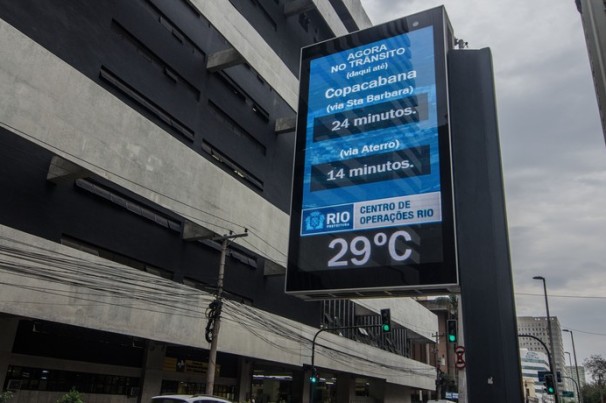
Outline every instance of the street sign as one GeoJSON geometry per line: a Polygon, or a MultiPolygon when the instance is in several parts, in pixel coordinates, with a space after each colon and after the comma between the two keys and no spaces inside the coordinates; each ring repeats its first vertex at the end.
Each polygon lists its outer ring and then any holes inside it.
{"type": "Polygon", "coordinates": [[[462,346],[458,346],[455,348],[455,352],[457,356],[457,358],[455,364],[456,368],[461,369],[465,368],[466,364],[464,359],[463,357],[465,352],[465,348],[462,346]]]}

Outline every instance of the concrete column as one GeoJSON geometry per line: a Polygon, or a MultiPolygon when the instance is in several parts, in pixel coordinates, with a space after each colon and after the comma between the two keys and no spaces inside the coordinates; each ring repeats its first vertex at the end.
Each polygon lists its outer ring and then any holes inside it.
{"type": "Polygon", "coordinates": [[[3,329],[0,333],[0,388],[5,382],[13,346],[18,326],[19,320],[15,318],[0,318],[0,329],[3,329]]]}
{"type": "Polygon", "coordinates": [[[374,379],[370,381],[369,392],[370,392],[370,396],[378,402],[383,402],[385,398],[385,394],[386,382],[383,380],[374,380],[374,379]]]}
{"type": "Polygon", "coordinates": [[[141,396],[140,402],[146,403],[150,401],[152,397],[160,394],[163,372],[163,364],[165,356],[166,346],[161,343],[153,341],[148,341],[146,351],[143,374],[141,396]]]}
{"type": "Polygon", "coordinates": [[[355,395],[355,378],[350,374],[344,373],[337,374],[337,402],[348,402],[352,401],[355,395]]]}
{"type": "Polygon", "coordinates": [[[292,401],[295,403],[308,403],[310,399],[310,387],[309,378],[311,375],[311,369],[307,369],[304,371],[299,371],[293,372],[292,385],[292,401]]]}
{"type": "MultiPolygon", "coordinates": [[[[383,402],[386,403],[411,403],[413,391],[409,388],[401,385],[397,385],[388,383],[385,383],[385,394],[383,402]]],[[[431,401],[427,403],[432,403],[431,401]]]]}
{"type": "Polygon", "coordinates": [[[241,402],[250,402],[251,398],[252,384],[253,368],[253,364],[250,360],[240,357],[238,364],[238,376],[237,383],[238,381],[237,395],[236,401],[241,402]]]}

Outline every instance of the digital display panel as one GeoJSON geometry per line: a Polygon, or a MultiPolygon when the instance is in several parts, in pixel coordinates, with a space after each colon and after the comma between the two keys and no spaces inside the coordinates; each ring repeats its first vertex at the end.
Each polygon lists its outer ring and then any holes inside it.
{"type": "Polygon", "coordinates": [[[444,11],[442,7],[306,48],[302,52],[300,103],[298,120],[290,239],[286,291],[314,297],[313,293],[338,295],[355,291],[359,295],[382,290],[390,293],[451,286],[457,283],[447,106],[446,75],[447,23],[444,11]]]}

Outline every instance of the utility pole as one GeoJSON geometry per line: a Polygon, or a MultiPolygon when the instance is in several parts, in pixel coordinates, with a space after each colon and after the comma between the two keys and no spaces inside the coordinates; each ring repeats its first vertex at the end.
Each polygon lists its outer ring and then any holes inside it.
{"type": "MultiPolygon", "coordinates": [[[[379,327],[384,333],[391,332],[390,314],[388,312],[386,316],[383,313],[383,311],[387,310],[382,310],[382,319],[383,323],[379,324],[367,325],[361,325],[347,326],[328,328],[321,327],[315,334],[312,340],[311,363],[312,376],[318,376],[315,367],[315,352],[316,340],[321,333],[327,331],[342,330],[346,330],[362,328],[374,328],[379,327]]],[[[309,402],[314,403],[315,383],[310,381],[310,398],[309,402]]],[[[314,381],[319,382],[319,378],[314,381]]]]}
{"type": "Polygon", "coordinates": [[[551,363],[551,368],[550,368],[554,382],[554,388],[555,390],[554,395],[555,403],[559,403],[559,389],[557,379],[557,364],[555,355],[554,340],[552,330],[552,323],[549,311],[548,297],[547,292],[546,283],[546,279],[542,276],[534,276],[533,279],[537,280],[541,280],[543,284],[545,301],[547,320],[547,327],[549,338],[552,362],[551,363]]]}
{"type": "Polygon", "coordinates": [[[247,231],[241,234],[232,234],[212,239],[216,241],[222,240],[218,279],[217,284],[217,291],[215,300],[211,303],[209,308],[211,312],[207,326],[206,338],[211,344],[207,370],[206,393],[210,395],[214,395],[214,386],[216,367],[216,360],[218,344],[218,338],[220,326],[220,321],[222,306],[222,299],[225,263],[228,245],[229,241],[235,238],[244,237],[248,235],[247,231]]]}

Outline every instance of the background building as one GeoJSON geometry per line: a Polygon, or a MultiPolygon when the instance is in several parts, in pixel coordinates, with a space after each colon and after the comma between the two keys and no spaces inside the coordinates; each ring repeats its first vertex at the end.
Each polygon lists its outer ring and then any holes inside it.
{"type": "Polygon", "coordinates": [[[578,10],[581,15],[594,82],[598,105],[600,113],[603,131],[606,139],[606,35],[606,20],[605,5],[603,0],[575,0],[578,10]]]}
{"type": "Polygon", "coordinates": [[[566,367],[571,377],[577,382],[578,382],[579,387],[581,388],[586,385],[586,380],[585,371],[583,366],[578,366],[578,372],[580,380],[577,377],[576,371],[576,367],[574,365],[572,366],[568,366],[566,367]]]}
{"type": "Polygon", "coordinates": [[[348,324],[352,331],[320,334],[316,346],[316,362],[321,380],[315,391],[323,401],[409,402],[435,387],[435,362],[431,350],[438,328],[436,315],[409,299],[306,302],[283,294],[288,233],[299,51],[304,46],[371,25],[358,0],[215,0],[87,0],[72,2],[60,0],[25,0],[0,4],[0,234],[0,385],[16,392],[15,402],[53,402],[73,386],[83,393],[87,402],[145,402],[158,393],[204,392],[209,344],[204,337],[217,283],[220,244],[212,236],[248,233],[229,245],[215,393],[237,401],[308,401],[311,341],[321,324],[348,324]],[[380,323],[380,308],[390,308],[395,329],[389,334],[355,328],[360,324],[380,323]]]}
{"type": "Polygon", "coordinates": [[[526,348],[520,348],[520,354],[524,389],[524,396],[530,400],[533,398],[540,399],[536,401],[544,401],[551,398],[551,397],[544,393],[544,387],[543,382],[539,380],[539,372],[549,371],[549,363],[547,355],[543,352],[531,351],[526,348]]]}
{"type": "MultiPolygon", "coordinates": [[[[517,317],[518,335],[529,335],[539,338],[549,349],[551,344],[549,338],[548,322],[546,317],[517,317]]],[[[555,371],[561,371],[562,375],[566,376],[565,369],[565,361],[561,328],[557,317],[551,316],[554,351],[553,356],[555,371]]],[[[527,349],[528,351],[546,353],[543,345],[535,339],[523,337],[519,337],[519,345],[521,349],[527,349]]]]}

